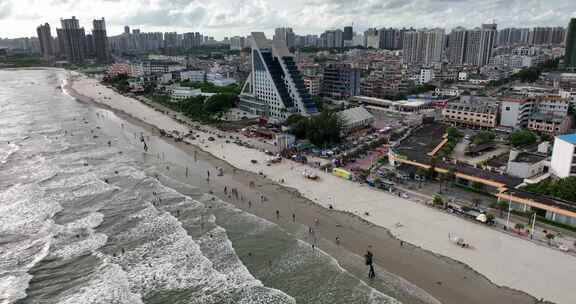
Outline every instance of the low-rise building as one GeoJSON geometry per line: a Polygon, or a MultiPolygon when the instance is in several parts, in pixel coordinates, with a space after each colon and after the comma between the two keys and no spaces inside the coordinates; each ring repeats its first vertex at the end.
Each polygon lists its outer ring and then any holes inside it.
{"type": "Polygon", "coordinates": [[[460,96],[461,92],[461,90],[457,87],[442,87],[444,88],[437,87],[436,89],[435,87],[434,95],[439,96],[446,96],[455,97],[460,96]]]}
{"type": "Polygon", "coordinates": [[[179,100],[183,100],[189,98],[201,96],[209,97],[215,95],[214,93],[204,93],[199,89],[195,89],[190,87],[172,86],[168,86],[170,87],[166,87],[166,93],[170,96],[172,100],[176,101],[179,100]]]}
{"type": "Polygon", "coordinates": [[[528,129],[540,133],[544,133],[550,135],[554,135],[563,134],[567,132],[570,128],[572,123],[570,116],[564,115],[558,115],[553,113],[537,112],[532,114],[529,120],[528,125],[528,129]]]}
{"type": "Polygon", "coordinates": [[[548,164],[547,157],[544,155],[537,153],[524,152],[515,150],[510,151],[510,152],[506,173],[509,175],[522,178],[530,178],[542,174],[545,170],[548,164]]]}
{"type": "Polygon", "coordinates": [[[365,128],[372,125],[374,121],[374,117],[365,107],[360,106],[338,112],[338,116],[342,119],[343,123],[343,132],[346,133],[352,132],[352,131],[365,128]]]}
{"type": "Polygon", "coordinates": [[[137,63],[132,63],[131,67],[133,71],[137,71],[138,75],[135,76],[156,74],[157,73],[170,73],[181,70],[185,70],[185,66],[177,62],[171,61],[151,60],[148,60],[137,63]]]}
{"type": "Polygon", "coordinates": [[[521,97],[505,97],[501,99],[500,124],[501,126],[508,127],[516,129],[521,128],[526,128],[532,112],[533,103],[530,99],[521,97]]]}
{"type": "Polygon", "coordinates": [[[460,101],[448,103],[446,107],[442,111],[442,121],[449,124],[477,128],[492,128],[496,127],[498,123],[499,107],[498,103],[484,100],[478,100],[474,98],[466,99],[461,99],[460,101]]]}
{"type": "Polygon", "coordinates": [[[431,100],[427,99],[394,100],[390,100],[371,97],[363,96],[356,96],[349,99],[365,106],[369,111],[374,114],[378,114],[378,112],[387,112],[391,111],[396,112],[406,112],[410,113],[433,108],[433,104],[431,100]]]}

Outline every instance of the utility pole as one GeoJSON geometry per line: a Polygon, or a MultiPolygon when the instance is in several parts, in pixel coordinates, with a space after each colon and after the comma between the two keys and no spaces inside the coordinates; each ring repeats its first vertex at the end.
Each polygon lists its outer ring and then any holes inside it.
{"type": "Polygon", "coordinates": [[[507,213],[506,229],[510,228],[509,227],[510,216],[511,210],[511,199],[509,199],[508,214],[507,213]]]}
{"type": "Polygon", "coordinates": [[[535,212],[533,215],[534,216],[533,219],[532,224],[531,235],[531,239],[533,239],[535,230],[536,214],[535,212]]]}

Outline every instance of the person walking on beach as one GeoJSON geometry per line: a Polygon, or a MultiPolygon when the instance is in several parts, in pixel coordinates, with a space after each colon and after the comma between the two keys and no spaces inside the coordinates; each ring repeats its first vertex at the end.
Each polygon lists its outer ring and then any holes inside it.
{"type": "Polygon", "coordinates": [[[292,213],[292,221],[295,222],[295,217],[296,217],[294,213],[292,213]]]}
{"type": "Polygon", "coordinates": [[[227,186],[225,186],[224,189],[224,193],[227,194],[227,186]]]}
{"type": "Polygon", "coordinates": [[[207,170],[207,181],[211,180],[210,179],[210,172],[211,171],[207,170]]]}
{"type": "Polygon", "coordinates": [[[251,201],[248,201],[248,206],[250,209],[252,204],[251,201]]]}
{"type": "Polygon", "coordinates": [[[276,210],[276,219],[278,220],[280,216],[279,210],[276,210]]]}
{"type": "Polygon", "coordinates": [[[375,275],[375,273],[373,265],[373,255],[371,251],[367,250],[366,254],[364,255],[365,259],[365,264],[369,266],[369,271],[368,276],[370,279],[374,279],[375,275]]]}

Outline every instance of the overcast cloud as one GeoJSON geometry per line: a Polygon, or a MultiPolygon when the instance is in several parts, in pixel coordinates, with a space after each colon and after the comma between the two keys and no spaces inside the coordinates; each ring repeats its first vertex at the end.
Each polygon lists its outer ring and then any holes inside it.
{"type": "Polygon", "coordinates": [[[41,23],[48,22],[54,28],[59,27],[59,18],[76,16],[87,30],[91,30],[91,19],[104,17],[107,21],[109,36],[121,33],[125,24],[146,31],[176,31],[180,32],[197,31],[214,36],[219,39],[225,36],[246,35],[252,31],[272,32],[274,27],[285,26],[293,27],[298,34],[319,33],[326,29],[337,28],[354,23],[356,30],[363,30],[369,27],[443,27],[449,29],[457,26],[472,27],[495,20],[501,27],[566,26],[571,17],[576,17],[576,0],[570,0],[0,0],[0,37],[36,36],[35,27],[41,23]]]}

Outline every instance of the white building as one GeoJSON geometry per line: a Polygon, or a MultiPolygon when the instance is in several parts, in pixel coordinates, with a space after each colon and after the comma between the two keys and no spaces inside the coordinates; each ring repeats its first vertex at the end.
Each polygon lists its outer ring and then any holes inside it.
{"type": "Polygon", "coordinates": [[[139,76],[149,75],[159,73],[169,73],[177,71],[184,70],[185,66],[180,64],[176,62],[165,61],[153,60],[148,60],[140,62],[131,64],[131,69],[133,74],[139,76]]]}
{"type": "Polygon", "coordinates": [[[575,153],[576,139],[576,132],[575,134],[561,135],[555,137],[551,162],[551,173],[559,178],[563,178],[576,175],[576,162],[575,164],[576,157],[575,153]]]}
{"type": "Polygon", "coordinates": [[[515,128],[513,129],[521,128],[525,128],[528,124],[528,122],[532,112],[532,107],[533,105],[531,101],[525,98],[513,98],[504,98],[501,100],[500,117],[500,125],[506,127],[515,128]]]}
{"type": "Polygon", "coordinates": [[[230,50],[241,50],[244,48],[245,44],[245,38],[240,36],[230,37],[230,50]]]}
{"type": "Polygon", "coordinates": [[[546,156],[537,153],[533,153],[523,152],[515,150],[511,150],[510,153],[509,160],[508,160],[506,173],[509,175],[522,178],[529,178],[540,175],[544,172],[546,167],[548,163],[546,156]]]}
{"type": "Polygon", "coordinates": [[[206,81],[211,83],[217,86],[224,87],[222,86],[226,86],[237,83],[235,79],[229,78],[224,77],[222,74],[216,73],[210,73],[206,74],[206,81]]]}
{"type": "Polygon", "coordinates": [[[435,88],[434,95],[439,96],[448,96],[455,97],[460,96],[461,92],[461,91],[459,88],[455,87],[450,87],[438,88],[439,87],[435,88]]]}
{"type": "Polygon", "coordinates": [[[253,32],[252,37],[252,51],[251,62],[252,70],[243,87],[239,105],[240,109],[255,115],[266,117],[276,121],[283,121],[293,114],[308,116],[319,113],[305,86],[301,74],[297,67],[293,56],[289,51],[284,40],[269,41],[262,32],[253,32]]]}
{"type": "Polygon", "coordinates": [[[459,72],[458,75],[458,81],[467,81],[468,79],[468,73],[466,72],[459,72]]]}
{"type": "Polygon", "coordinates": [[[433,80],[434,76],[434,72],[433,69],[429,68],[424,68],[420,70],[419,83],[421,85],[428,83],[433,80]]]}
{"type": "Polygon", "coordinates": [[[209,97],[215,95],[214,93],[203,93],[200,89],[196,89],[189,87],[172,86],[170,87],[166,87],[166,91],[168,95],[170,95],[171,99],[176,101],[194,97],[201,96],[209,97]]]}
{"type": "Polygon", "coordinates": [[[180,79],[181,81],[200,82],[205,82],[206,72],[202,70],[187,70],[185,71],[181,71],[180,74],[180,79]]]}
{"type": "Polygon", "coordinates": [[[348,133],[352,131],[368,127],[374,122],[374,117],[367,109],[362,106],[358,107],[352,108],[338,112],[338,116],[342,119],[343,123],[343,132],[348,133]]]}

